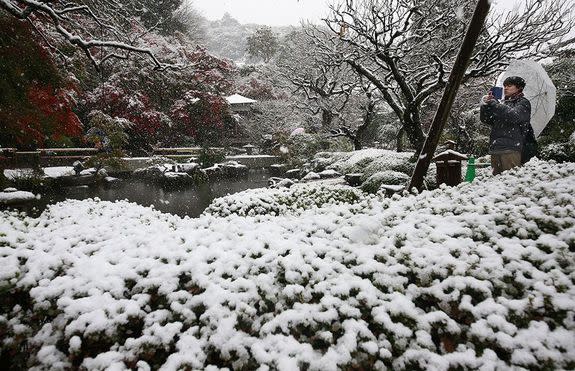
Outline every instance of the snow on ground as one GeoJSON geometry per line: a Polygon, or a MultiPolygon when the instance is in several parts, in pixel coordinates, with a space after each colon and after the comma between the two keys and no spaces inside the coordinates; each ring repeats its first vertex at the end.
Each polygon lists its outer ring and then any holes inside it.
{"type": "MultiPolygon", "coordinates": [[[[33,369],[83,368],[90,369],[160,368],[165,370],[217,368],[334,370],[341,368],[376,369],[573,369],[575,365],[575,165],[533,161],[521,169],[495,177],[481,177],[473,183],[400,197],[366,196],[350,205],[334,202],[277,216],[257,215],[250,217],[205,215],[197,219],[181,218],[123,201],[114,203],[93,200],[70,200],[50,207],[37,220],[11,212],[0,213],[0,332],[2,340],[2,359],[33,369]]],[[[260,202],[245,192],[237,201],[219,204],[221,208],[260,202]]]]}

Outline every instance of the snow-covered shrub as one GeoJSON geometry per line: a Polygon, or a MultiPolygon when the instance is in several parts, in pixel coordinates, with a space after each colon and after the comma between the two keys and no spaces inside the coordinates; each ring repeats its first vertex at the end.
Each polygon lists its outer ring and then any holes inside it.
{"type": "MultiPolygon", "coordinates": [[[[414,154],[410,152],[397,152],[389,150],[379,149],[366,149],[352,152],[322,152],[317,154],[312,162],[313,168],[317,171],[321,171],[325,169],[334,170],[342,174],[347,174],[358,173],[362,174],[361,180],[363,190],[374,194],[382,184],[397,185],[403,185],[408,182],[412,174],[415,164],[412,160],[414,154]]],[[[428,188],[433,188],[436,186],[435,175],[435,166],[431,166],[426,179],[426,184],[428,188]]]]}
{"type": "Polygon", "coordinates": [[[205,209],[204,214],[224,217],[233,214],[241,216],[270,215],[275,216],[289,214],[297,214],[312,208],[344,204],[354,204],[363,198],[362,192],[349,186],[330,186],[312,183],[295,185],[289,188],[265,189],[256,189],[248,190],[216,199],[205,209]]]}
{"type": "Polygon", "coordinates": [[[372,193],[376,193],[383,184],[388,185],[404,185],[408,182],[410,178],[407,174],[390,170],[385,171],[377,172],[368,178],[362,183],[361,188],[364,191],[372,193]]]}
{"type": "Polygon", "coordinates": [[[6,185],[19,189],[29,190],[42,188],[45,184],[49,183],[44,173],[41,169],[36,169],[24,168],[22,169],[17,169],[9,170],[6,178],[6,185]]]}
{"type": "MultiPolygon", "coordinates": [[[[412,173],[415,167],[415,162],[412,163],[413,153],[409,152],[398,152],[386,150],[378,150],[384,152],[376,155],[373,159],[363,170],[365,174],[374,174],[377,172],[389,170],[390,171],[400,172],[409,175],[412,173]]],[[[367,179],[367,177],[363,176],[367,179]]]]}
{"type": "Polygon", "coordinates": [[[414,163],[410,162],[414,154],[410,152],[398,152],[380,149],[366,149],[362,150],[349,152],[322,152],[317,154],[314,159],[313,164],[316,171],[321,171],[325,169],[333,169],[343,174],[356,173],[364,173],[364,181],[375,173],[388,170],[400,172],[410,175],[414,167],[414,163]]]}
{"type": "Polygon", "coordinates": [[[206,168],[214,166],[215,164],[223,162],[225,159],[225,153],[222,151],[217,149],[204,147],[198,157],[197,161],[199,162],[202,168],[206,168]]]}
{"type": "Polygon", "coordinates": [[[575,143],[570,142],[558,143],[550,143],[541,147],[540,151],[540,157],[545,160],[552,160],[560,162],[575,162],[575,143]]]}
{"type": "Polygon", "coordinates": [[[123,201],[71,200],[49,207],[39,218],[32,218],[6,211],[0,212],[0,357],[7,369],[232,369],[327,370],[346,369],[441,370],[464,369],[574,369],[575,359],[575,163],[551,164],[535,159],[522,168],[457,186],[390,198],[367,197],[354,204],[340,204],[277,217],[223,218],[206,215],[197,219],[184,219],[123,201]]]}
{"type": "Polygon", "coordinates": [[[312,167],[316,172],[320,172],[326,170],[328,166],[332,164],[336,161],[340,160],[348,156],[346,152],[320,152],[316,154],[311,162],[312,167]]]}

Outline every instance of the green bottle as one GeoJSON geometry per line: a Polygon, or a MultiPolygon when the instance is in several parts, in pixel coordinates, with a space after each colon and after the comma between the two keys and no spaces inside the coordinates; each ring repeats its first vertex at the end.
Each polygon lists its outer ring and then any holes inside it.
{"type": "Polygon", "coordinates": [[[474,180],[476,171],[475,162],[475,158],[471,155],[468,159],[466,172],[465,179],[466,182],[471,182],[474,180]]]}

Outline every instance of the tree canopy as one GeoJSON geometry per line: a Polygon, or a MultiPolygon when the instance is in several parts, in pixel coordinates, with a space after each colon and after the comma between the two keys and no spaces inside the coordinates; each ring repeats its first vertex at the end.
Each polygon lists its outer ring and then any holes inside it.
{"type": "MultiPolygon", "coordinates": [[[[439,2],[430,0],[416,2],[404,0],[347,0],[331,7],[331,14],[325,19],[325,27],[317,26],[317,32],[323,37],[316,37],[314,41],[317,52],[334,61],[344,61],[359,75],[363,76],[376,86],[386,102],[396,115],[412,146],[417,149],[421,148],[425,137],[424,128],[425,124],[426,104],[445,85],[466,26],[466,9],[472,9],[473,0],[459,1],[452,0],[439,2]],[[340,45],[328,40],[339,39],[340,45]]],[[[513,57],[542,59],[552,55],[553,49],[549,47],[550,43],[565,37],[572,28],[574,21],[568,4],[552,1],[527,0],[520,10],[494,15],[488,22],[477,44],[463,82],[479,77],[488,77],[505,68],[513,57]]]]}

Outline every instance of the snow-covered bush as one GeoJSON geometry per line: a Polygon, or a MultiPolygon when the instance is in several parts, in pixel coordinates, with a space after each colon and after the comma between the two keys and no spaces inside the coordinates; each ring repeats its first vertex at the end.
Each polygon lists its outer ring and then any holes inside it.
{"type": "Polygon", "coordinates": [[[327,138],[323,135],[306,133],[301,133],[284,138],[279,138],[279,151],[277,154],[283,158],[283,162],[287,163],[291,167],[300,167],[312,159],[321,151],[349,151],[353,149],[349,141],[342,138],[327,138]]]}
{"type": "Polygon", "coordinates": [[[349,186],[330,186],[316,183],[295,185],[289,188],[265,189],[256,189],[248,190],[216,199],[204,211],[205,215],[226,216],[234,214],[239,216],[272,215],[299,214],[304,211],[313,208],[356,203],[364,198],[362,192],[349,186]]]}
{"type": "Polygon", "coordinates": [[[110,203],[97,200],[71,200],[49,207],[38,219],[6,211],[0,212],[0,357],[8,369],[205,369],[209,368],[294,370],[377,369],[411,370],[418,369],[575,369],[575,163],[556,164],[533,160],[524,167],[453,188],[445,187],[415,195],[365,198],[354,204],[340,204],[281,216],[181,218],[125,202],[110,203]]]}
{"type": "Polygon", "coordinates": [[[378,191],[382,184],[389,185],[406,185],[410,178],[407,174],[390,170],[386,171],[376,172],[364,181],[361,186],[361,189],[367,192],[374,193],[378,191]]]}
{"type": "MultiPolygon", "coordinates": [[[[367,149],[363,150],[348,152],[322,152],[317,154],[312,163],[314,171],[321,171],[325,169],[329,169],[334,170],[342,174],[358,173],[362,174],[361,181],[363,182],[362,189],[369,192],[376,192],[382,184],[398,185],[407,183],[412,175],[415,165],[412,152],[399,152],[381,149],[367,149]]],[[[432,164],[425,179],[425,184],[427,188],[431,189],[436,187],[436,169],[435,164],[432,164]]]]}
{"type": "Polygon", "coordinates": [[[558,143],[550,143],[541,147],[540,153],[540,157],[545,160],[552,160],[560,162],[575,162],[575,143],[570,142],[558,143]]]}
{"type": "Polygon", "coordinates": [[[322,171],[326,169],[332,169],[342,174],[357,173],[364,173],[362,180],[364,181],[375,173],[389,170],[400,172],[407,174],[411,174],[415,164],[410,161],[414,153],[406,152],[397,152],[388,150],[376,149],[366,149],[362,150],[349,152],[322,152],[317,154],[312,163],[315,171],[322,171]]]}

